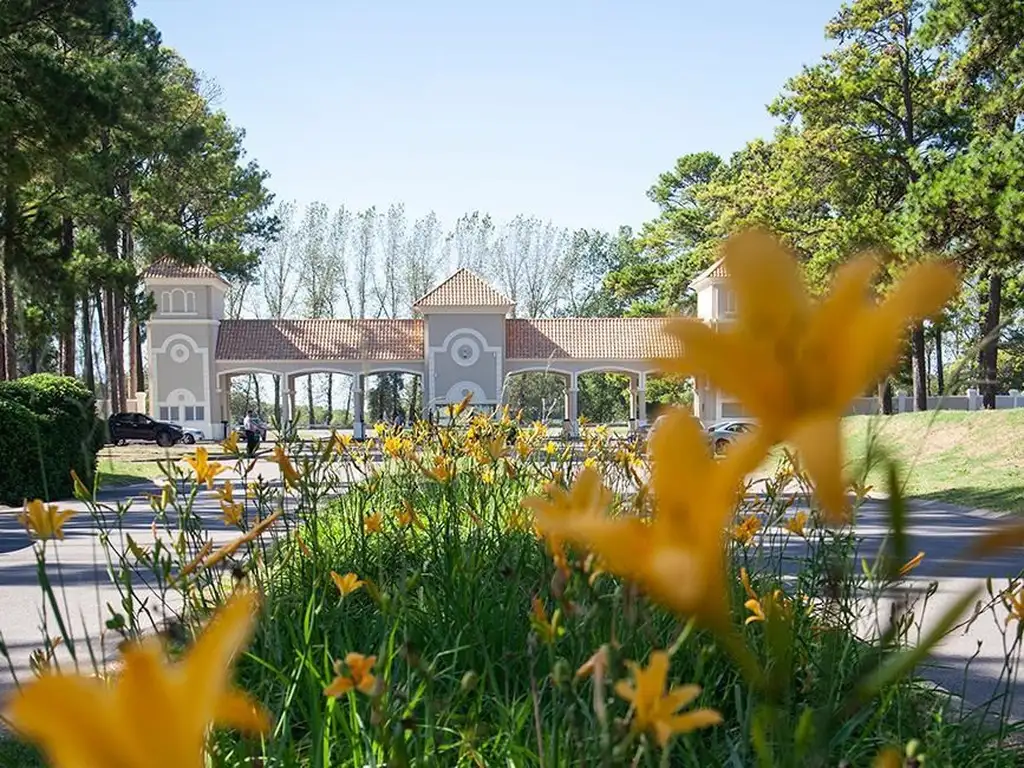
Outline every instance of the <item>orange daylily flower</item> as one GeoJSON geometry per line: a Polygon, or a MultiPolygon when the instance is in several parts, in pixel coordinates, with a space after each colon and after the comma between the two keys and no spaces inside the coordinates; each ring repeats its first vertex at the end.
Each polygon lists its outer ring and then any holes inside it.
{"type": "Polygon", "coordinates": [[[359,579],[357,575],[351,572],[341,575],[332,570],[330,576],[341,595],[344,597],[361,588],[365,582],[359,579]]]}
{"type": "Polygon", "coordinates": [[[377,660],[377,656],[365,656],[359,653],[351,652],[346,655],[344,665],[348,671],[348,676],[342,673],[343,668],[340,661],[335,661],[334,668],[336,677],[328,687],[324,689],[324,695],[328,697],[338,697],[354,689],[369,695],[374,691],[377,680],[371,671],[377,660]]]}
{"type": "Polygon", "coordinates": [[[726,270],[737,300],[736,321],[717,328],[695,319],[671,320],[667,331],[681,343],[681,355],[661,362],[665,372],[707,378],[718,389],[739,399],[761,426],[766,443],[789,442],[796,447],[814,484],[815,493],[833,523],[848,519],[848,506],[843,479],[840,422],[852,400],[875,384],[897,361],[908,326],[940,311],[957,289],[958,279],[954,269],[935,261],[914,265],[880,304],[869,298],[877,261],[865,256],[840,267],[830,293],[820,304],[811,301],[795,257],[770,235],[750,231],[730,239],[724,246],[726,270]]]}

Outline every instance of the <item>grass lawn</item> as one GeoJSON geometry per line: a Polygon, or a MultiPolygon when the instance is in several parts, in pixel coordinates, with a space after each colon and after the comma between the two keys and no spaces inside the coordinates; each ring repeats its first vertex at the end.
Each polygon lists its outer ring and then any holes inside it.
{"type": "Polygon", "coordinates": [[[97,470],[99,474],[100,487],[117,487],[147,482],[162,475],[160,468],[156,460],[149,458],[132,459],[110,454],[110,449],[105,449],[97,456],[97,470]]]}
{"type": "MultiPolygon", "coordinates": [[[[867,416],[849,417],[846,422],[849,452],[852,460],[863,459],[872,432],[877,436],[878,442],[901,461],[907,474],[907,494],[919,498],[941,500],[966,507],[1024,512],[1024,408],[973,412],[944,411],[901,414],[888,417],[867,416]]],[[[868,479],[878,488],[882,488],[882,479],[877,472],[868,479]]]]}

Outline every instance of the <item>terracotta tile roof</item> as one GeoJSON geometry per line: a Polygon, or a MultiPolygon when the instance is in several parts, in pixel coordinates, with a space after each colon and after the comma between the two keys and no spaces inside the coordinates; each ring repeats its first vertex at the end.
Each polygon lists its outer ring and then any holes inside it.
{"type": "Polygon", "coordinates": [[[723,279],[728,277],[723,257],[715,262],[708,268],[696,276],[690,283],[691,288],[695,285],[707,279],[723,279]]]}
{"type": "Polygon", "coordinates": [[[477,274],[466,268],[461,268],[451,276],[427,293],[413,304],[416,309],[435,307],[481,307],[488,306],[510,308],[514,306],[513,302],[496,290],[477,274]]]}
{"type": "Polygon", "coordinates": [[[339,360],[398,361],[423,360],[423,321],[410,319],[341,319],[263,320],[241,319],[221,321],[216,352],[217,360],[315,360],[339,360]]]}
{"type": "Polygon", "coordinates": [[[143,273],[143,278],[202,279],[214,279],[226,282],[218,273],[206,264],[184,264],[168,258],[161,258],[151,264],[143,273]]]}
{"type": "Polygon", "coordinates": [[[556,319],[510,319],[506,321],[506,358],[531,360],[550,359],[649,360],[672,356],[678,352],[676,342],[663,331],[666,318],[560,318],[556,319]]]}

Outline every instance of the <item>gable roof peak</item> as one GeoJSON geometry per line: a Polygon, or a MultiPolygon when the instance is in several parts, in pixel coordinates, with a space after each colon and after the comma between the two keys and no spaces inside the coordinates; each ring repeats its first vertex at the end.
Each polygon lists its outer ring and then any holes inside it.
{"type": "Polygon", "coordinates": [[[412,306],[418,310],[436,308],[467,307],[492,307],[507,310],[514,308],[514,302],[498,291],[479,275],[466,267],[461,267],[450,276],[418,299],[412,306]]]}

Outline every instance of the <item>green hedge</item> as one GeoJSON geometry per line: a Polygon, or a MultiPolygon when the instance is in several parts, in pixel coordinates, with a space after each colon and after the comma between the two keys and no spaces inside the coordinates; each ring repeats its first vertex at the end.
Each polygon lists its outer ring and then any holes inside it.
{"type": "Polygon", "coordinates": [[[76,379],[48,374],[37,374],[8,382],[0,382],[0,503],[19,505],[27,498],[41,498],[49,500],[72,497],[73,487],[70,473],[73,468],[86,483],[90,483],[95,470],[97,453],[104,443],[103,422],[97,418],[94,397],[84,385],[76,379]]]}

